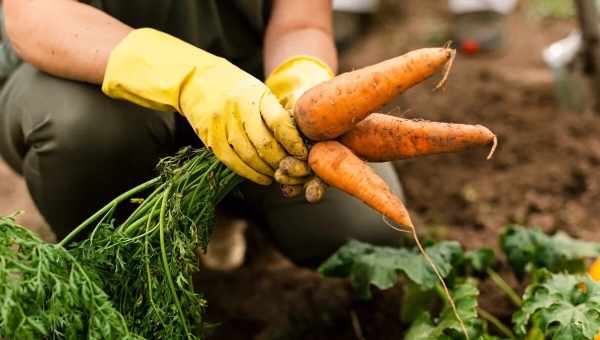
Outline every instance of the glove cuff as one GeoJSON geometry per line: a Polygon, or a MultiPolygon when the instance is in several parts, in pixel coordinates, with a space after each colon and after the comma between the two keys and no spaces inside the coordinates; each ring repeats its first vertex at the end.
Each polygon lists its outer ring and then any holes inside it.
{"type": "Polygon", "coordinates": [[[286,60],[273,70],[265,82],[281,103],[288,109],[292,109],[296,101],[305,91],[322,82],[333,78],[334,74],[330,67],[323,61],[315,57],[304,55],[297,55],[286,60]]]}
{"type": "Polygon", "coordinates": [[[180,104],[180,96],[183,86],[192,73],[203,66],[219,63],[219,58],[173,36],[150,28],[140,28],[132,31],[114,48],[109,57],[102,85],[102,91],[107,95],[114,98],[124,99],[148,108],[161,111],[181,111],[180,104]]]}

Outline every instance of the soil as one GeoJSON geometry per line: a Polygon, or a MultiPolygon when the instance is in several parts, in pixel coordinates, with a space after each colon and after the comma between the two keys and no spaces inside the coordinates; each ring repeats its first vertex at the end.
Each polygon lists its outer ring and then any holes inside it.
{"type": "MultiPolygon", "coordinates": [[[[408,117],[451,122],[483,124],[499,135],[499,147],[493,159],[485,161],[487,149],[399,162],[395,165],[404,186],[408,206],[424,237],[456,240],[469,249],[485,246],[497,247],[497,237],[505,224],[514,223],[539,227],[549,232],[561,229],[578,238],[600,241],[600,219],[595,215],[600,209],[600,116],[591,113],[566,112],[561,110],[555,96],[552,74],[541,59],[541,50],[550,43],[563,37],[575,27],[574,21],[533,18],[522,8],[507,19],[508,36],[507,48],[500,54],[471,57],[458,56],[445,91],[433,92],[433,80],[407,93],[383,110],[408,117]]],[[[228,273],[203,270],[196,280],[196,286],[205,293],[208,301],[208,319],[217,323],[210,339],[360,339],[360,332],[367,339],[400,339],[404,327],[399,320],[402,285],[375,294],[371,301],[360,301],[354,297],[348,280],[322,279],[313,269],[296,266],[283,257],[254,227],[247,232],[249,244],[246,262],[241,268],[228,273]]],[[[366,31],[342,53],[341,68],[345,71],[401,54],[411,49],[431,45],[448,26],[450,20],[442,0],[404,0],[387,2],[366,31]]],[[[511,304],[486,281],[480,285],[482,307],[509,323],[511,304]]],[[[517,290],[523,287],[504,269],[502,273],[517,290]]]]}

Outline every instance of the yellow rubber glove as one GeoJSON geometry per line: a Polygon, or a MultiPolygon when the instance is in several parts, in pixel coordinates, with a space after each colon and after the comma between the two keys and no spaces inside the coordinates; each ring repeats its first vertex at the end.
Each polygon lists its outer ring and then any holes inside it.
{"type": "Polygon", "coordinates": [[[305,91],[324,81],[331,79],[335,75],[328,65],[315,57],[300,55],[286,60],[281,64],[270,74],[265,83],[277,97],[283,106],[291,112],[293,112],[294,106],[297,101],[305,91]]]}
{"type": "Polygon", "coordinates": [[[109,59],[102,87],[103,92],[111,97],[125,99],[145,107],[162,111],[178,111],[187,119],[205,145],[210,148],[217,158],[239,175],[259,184],[268,185],[280,160],[289,155],[306,160],[307,150],[291,116],[281,105],[265,84],[224,59],[211,54],[174,37],[156,30],[144,28],[132,31],[112,52],[109,59]]]}
{"type": "MultiPolygon", "coordinates": [[[[297,101],[305,91],[322,82],[330,79],[335,75],[327,64],[317,58],[309,56],[300,55],[290,58],[281,64],[270,74],[265,83],[277,97],[282,105],[292,114],[297,101]]],[[[290,184],[298,182],[317,182],[311,180],[312,176],[306,176],[305,170],[298,173],[286,173],[288,177],[278,180],[283,184],[290,184]],[[293,177],[304,176],[301,178],[293,178],[293,177]]],[[[322,200],[324,193],[324,186],[321,192],[318,199],[314,199],[313,190],[307,190],[305,196],[309,202],[322,200]]],[[[291,188],[282,188],[284,193],[291,188]]],[[[315,186],[311,185],[306,188],[315,186]]],[[[298,191],[299,189],[293,189],[298,191]]],[[[279,171],[276,176],[280,173],[279,171]]]]}

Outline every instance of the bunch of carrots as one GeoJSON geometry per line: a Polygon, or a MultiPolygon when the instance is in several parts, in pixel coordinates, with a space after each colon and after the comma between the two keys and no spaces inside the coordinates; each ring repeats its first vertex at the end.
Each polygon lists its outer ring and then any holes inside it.
{"type": "MultiPolygon", "coordinates": [[[[359,199],[401,226],[413,227],[409,215],[401,201],[391,193],[387,186],[364,162],[387,162],[420,156],[461,151],[469,148],[491,145],[490,158],[497,143],[496,136],[486,127],[478,125],[455,124],[406,119],[374,112],[404,91],[428,78],[442,67],[446,66],[446,73],[436,88],[444,85],[455,54],[450,48],[427,48],[413,51],[406,54],[365,68],[342,74],[307,91],[297,102],[294,112],[296,123],[305,136],[315,142],[310,149],[308,161],[311,170],[323,181],[359,199]]],[[[297,177],[309,175],[309,171],[288,157],[281,162],[280,169],[284,174],[297,177]]],[[[316,197],[307,189],[307,200],[315,201],[323,197],[316,197]]],[[[294,192],[298,190],[286,189],[294,192]]]]}
{"type": "MultiPolygon", "coordinates": [[[[90,334],[96,326],[96,331],[111,337],[132,338],[155,336],[166,338],[198,338],[195,325],[201,322],[202,298],[193,288],[191,276],[198,268],[191,260],[198,246],[205,248],[212,227],[214,206],[241,181],[205,150],[193,154],[189,150],[163,162],[161,175],[121,195],[83,223],[57,245],[45,244],[31,234],[24,233],[7,218],[0,221],[0,246],[6,247],[0,254],[0,314],[0,337],[17,338],[22,334],[52,338],[68,329],[73,334],[90,334]],[[152,192],[125,221],[117,225],[112,217],[118,205],[153,187],[152,192]],[[61,296],[68,296],[69,310],[79,310],[73,319],[58,315],[64,312],[52,286],[34,273],[47,272],[61,288],[61,296]],[[89,293],[98,295],[97,303],[91,304],[81,297],[81,286],[91,286],[89,293]],[[56,304],[56,319],[26,313],[22,305],[43,315],[56,304]],[[94,226],[88,238],[78,243],[71,242],[84,230],[94,226]],[[97,318],[98,323],[80,323],[84,317],[97,318]],[[113,302],[114,310],[107,307],[106,296],[113,302]],[[40,292],[34,300],[27,291],[40,292]],[[106,315],[105,319],[98,319],[100,311],[106,315]],[[123,286],[108,284],[120,282],[123,286]]],[[[396,224],[410,230],[419,248],[440,280],[458,319],[454,304],[437,269],[421,245],[407,210],[402,202],[365,162],[385,162],[432,154],[455,152],[478,146],[492,146],[491,156],[496,145],[496,136],[484,126],[409,120],[374,112],[404,91],[426,79],[441,69],[446,69],[440,88],[446,81],[455,53],[450,48],[429,48],[416,50],[384,62],[340,75],[307,91],[295,105],[294,116],[299,129],[312,143],[306,164],[292,158],[283,159],[275,175],[291,182],[282,188],[289,197],[304,192],[309,202],[321,200],[328,184],[356,197],[396,224]],[[313,176],[303,187],[290,179],[313,176]]]]}

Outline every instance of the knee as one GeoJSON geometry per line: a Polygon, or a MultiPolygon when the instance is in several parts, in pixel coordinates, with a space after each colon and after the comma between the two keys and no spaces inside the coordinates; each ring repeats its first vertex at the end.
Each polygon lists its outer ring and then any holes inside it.
{"type": "Polygon", "coordinates": [[[45,103],[42,107],[29,107],[23,114],[29,116],[28,122],[24,122],[24,142],[37,152],[43,154],[45,150],[72,160],[84,158],[88,160],[95,158],[99,161],[133,159],[142,155],[161,156],[169,152],[173,145],[174,133],[174,114],[152,111],[127,102],[114,100],[102,94],[98,87],[48,76],[38,72],[36,85],[38,92],[31,93],[32,96],[43,94],[45,103]]]}
{"type": "Polygon", "coordinates": [[[144,110],[127,103],[114,101],[107,98],[91,98],[79,97],[72,100],[72,106],[62,111],[49,111],[47,121],[56,146],[63,152],[82,153],[94,155],[99,158],[132,157],[141,154],[162,155],[169,152],[173,145],[174,131],[166,116],[162,118],[161,114],[167,114],[144,110]]]}

